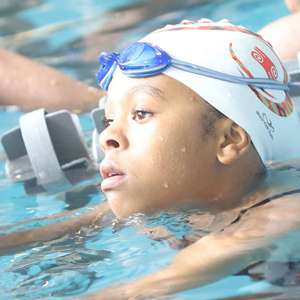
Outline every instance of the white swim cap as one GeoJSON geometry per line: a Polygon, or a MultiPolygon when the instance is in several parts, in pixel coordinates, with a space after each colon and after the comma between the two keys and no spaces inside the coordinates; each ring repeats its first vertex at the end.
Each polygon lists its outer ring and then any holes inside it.
{"type": "MultiPolygon", "coordinates": [[[[285,91],[271,90],[265,90],[256,87],[231,83],[195,74],[177,69],[169,66],[163,73],[181,82],[194,91],[210,104],[239,125],[249,134],[256,149],[262,160],[266,164],[273,161],[280,161],[300,157],[300,139],[298,135],[300,128],[298,116],[293,102],[290,97],[285,91]]],[[[148,42],[161,48],[174,58],[187,62],[229,74],[247,77],[276,79],[285,83],[288,79],[288,75],[281,62],[270,45],[258,35],[249,31],[243,27],[230,24],[226,21],[214,22],[202,19],[196,22],[184,21],[176,25],[169,25],[151,33],[140,41],[148,42]]]]}

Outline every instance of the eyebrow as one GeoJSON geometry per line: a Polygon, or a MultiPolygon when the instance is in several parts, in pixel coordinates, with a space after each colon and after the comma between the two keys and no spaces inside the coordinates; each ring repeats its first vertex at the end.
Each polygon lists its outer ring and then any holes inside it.
{"type": "Polygon", "coordinates": [[[128,93],[130,95],[140,92],[147,94],[157,99],[158,98],[164,101],[166,101],[166,98],[163,91],[160,89],[147,84],[142,84],[144,85],[139,85],[130,89],[128,93]]]}

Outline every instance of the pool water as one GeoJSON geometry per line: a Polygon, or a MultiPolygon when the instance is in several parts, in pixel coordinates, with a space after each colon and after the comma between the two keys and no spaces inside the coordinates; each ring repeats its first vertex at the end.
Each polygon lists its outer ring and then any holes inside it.
{"type": "MultiPolygon", "coordinates": [[[[175,23],[183,19],[197,19],[205,17],[215,20],[226,18],[252,29],[257,30],[269,22],[289,13],[281,0],[232,0],[200,1],[193,0],[181,1],[163,0],[159,1],[117,0],[110,1],[88,0],[69,1],[65,0],[28,0],[14,1],[0,1],[0,46],[14,50],[48,64],[74,77],[94,85],[97,55],[102,50],[117,49],[142,36],[150,30],[169,23],[175,23]]],[[[150,225],[165,225],[179,238],[190,230],[178,216],[164,214],[150,218],[137,215],[123,224],[108,223],[104,229],[99,226],[82,230],[75,235],[64,237],[58,240],[40,244],[17,253],[0,256],[0,299],[66,299],[87,294],[119,281],[131,280],[158,269],[167,264],[178,251],[166,242],[150,239],[139,231],[140,222],[150,225]]],[[[79,214],[102,201],[104,196],[99,193],[97,186],[99,178],[95,178],[95,183],[80,189],[57,194],[45,194],[27,195],[21,183],[13,184],[5,176],[3,150],[0,148],[0,234],[41,226],[50,221],[34,220],[52,214],[78,209],[79,214]]],[[[234,299],[257,295],[270,290],[271,285],[265,281],[255,281],[243,275],[229,277],[208,286],[183,292],[171,297],[171,299],[234,299]]],[[[22,113],[13,109],[0,111],[0,134],[18,125],[18,119],[22,113]]],[[[91,120],[87,114],[80,117],[81,124],[86,132],[90,132],[92,128],[91,120]]]]}

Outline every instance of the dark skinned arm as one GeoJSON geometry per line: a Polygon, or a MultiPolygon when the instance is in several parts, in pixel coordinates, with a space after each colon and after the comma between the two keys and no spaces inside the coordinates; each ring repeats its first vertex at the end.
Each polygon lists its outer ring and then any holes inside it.
{"type": "Polygon", "coordinates": [[[73,217],[68,220],[47,225],[36,228],[31,230],[23,231],[12,233],[5,235],[0,236],[0,255],[3,255],[9,253],[14,250],[28,246],[33,243],[54,240],[68,234],[76,233],[78,231],[83,227],[89,226],[97,222],[106,214],[110,211],[107,203],[102,203],[95,207],[90,211],[82,214],[83,215],[73,217]]]}
{"type": "Polygon", "coordinates": [[[202,286],[218,280],[230,275],[235,274],[252,264],[269,258],[273,251],[279,247],[280,243],[286,247],[287,243],[286,237],[292,232],[300,232],[300,195],[292,195],[277,200],[261,207],[254,208],[238,222],[232,225],[225,231],[209,235],[201,239],[179,252],[168,266],[157,272],[146,276],[142,278],[126,284],[115,285],[102,290],[95,294],[81,299],[90,300],[100,300],[109,299],[114,300],[137,299],[154,299],[157,297],[171,294],[188,289],[202,286]]]}

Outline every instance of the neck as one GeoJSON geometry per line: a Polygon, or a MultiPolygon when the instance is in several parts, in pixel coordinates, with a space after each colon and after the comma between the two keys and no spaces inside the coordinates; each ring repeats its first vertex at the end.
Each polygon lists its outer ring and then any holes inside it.
{"type": "Polygon", "coordinates": [[[222,176],[219,176],[220,179],[217,183],[218,188],[214,196],[212,197],[213,201],[211,208],[211,212],[218,212],[232,209],[237,208],[241,206],[247,205],[247,202],[253,201],[254,194],[261,189],[265,181],[266,175],[265,169],[258,157],[257,159],[253,159],[240,161],[230,166],[223,167],[221,172],[222,176]]]}

